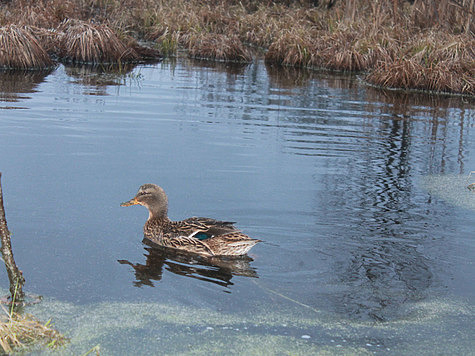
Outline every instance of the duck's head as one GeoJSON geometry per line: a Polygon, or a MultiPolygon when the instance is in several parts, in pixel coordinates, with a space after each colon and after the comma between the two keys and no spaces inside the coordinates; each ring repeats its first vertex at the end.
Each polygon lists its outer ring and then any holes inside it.
{"type": "Polygon", "coordinates": [[[168,201],[167,196],[162,188],[154,184],[143,184],[139,189],[135,197],[128,201],[121,204],[121,206],[142,205],[146,207],[149,211],[149,219],[154,218],[167,218],[168,205],[168,201]]]}

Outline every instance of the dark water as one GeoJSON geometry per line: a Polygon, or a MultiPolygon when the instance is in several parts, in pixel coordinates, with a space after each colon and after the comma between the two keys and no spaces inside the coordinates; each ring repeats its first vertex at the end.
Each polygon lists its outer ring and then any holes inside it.
{"type": "MultiPolygon", "coordinates": [[[[0,160],[8,223],[13,235],[15,257],[26,278],[26,290],[77,306],[122,302],[162,303],[185,308],[191,307],[237,315],[268,307],[277,311],[291,306],[306,313],[321,312],[345,323],[396,323],[409,317],[413,306],[442,301],[472,309],[475,291],[473,270],[475,217],[473,208],[454,205],[431,191],[422,183],[426,177],[464,176],[475,169],[475,114],[472,101],[460,98],[384,92],[362,85],[356,77],[271,68],[259,62],[243,67],[180,61],[138,67],[127,73],[63,67],[49,73],[0,74],[0,160]],[[119,203],[131,198],[142,183],[159,183],[169,195],[171,219],[201,216],[237,221],[237,226],[251,236],[265,241],[251,249],[250,258],[236,261],[211,261],[155,249],[142,242],[141,228],[148,214],[143,207],[120,208],[119,203]]],[[[472,310],[459,319],[461,340],[469,340],[474,327],[472,310]]],[[[379,334],[378,340],[354,345],[369,350],[372,342],[396,347],[379,334]]],[[[307,329],[311,343],[321,330],[307,329]]],[[[2,287],[7,288],[7,277],[2,274],[2,287]]],[[[463,345],[468,351],[473,343],[463,345]]],[[[449,316],[459,318],[458,311],[449,316]]]]}

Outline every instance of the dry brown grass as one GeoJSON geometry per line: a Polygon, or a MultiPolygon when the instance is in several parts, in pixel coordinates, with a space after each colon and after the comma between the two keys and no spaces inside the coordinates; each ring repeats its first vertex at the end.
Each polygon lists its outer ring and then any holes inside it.
{"type": "Polygon", "coordinates": [[[395,56],[379,62],[367,75],[366,80],[371,83],[379,86],[393,88],[430,90],[442,92],[452,92],[475,95],[475,40],[472,36],[462,35],[449,35],[438,32],[430,32],[402,47],[395,56]]]}
{"type": "MultiPolygon", "coordinates": [[[[460,11],[454,11],[444,16],[444,23],[455,22],[460,26],[450,28],[459,34],[452,34],[445,26],[435,25],[433,18],[430,23],[415,16],[426,3],[422,1],[419,5],[412,7],[406,4],[396,11],[382,1],[360,7],[357,12],[342,6],[326,16],[326,26],[321,20],[320,13],[306,12],[308,23],[296,21],[291,29],[286,28],[273,34],[274,41],[270,44],[265,58],[267,63],[277,63],[288,66],[319,68],[348,71],[368,71],[367,81],[383,87],[421,89],[469,94],[473,96],[475,89],[474,38],[473,34],[460,34],[465,29],[469,28],[460,11]],[[364,21],[362,17],[379,19],[374,21],[364,21]],[[430,29],[421,30],[424,21],[430,29]]],[[[445,0],[440,0],[438,9],[440,13],[445,0]]]]}
{"type": "Polygon", "coordinates": [[[200,59],[209,59],[221,61],[244,62],[251,62],[252,57],[247,47],[242,42],[237,35],[229,35],[210,33],[202,33],[196,36],[190,36],[188,51],[190,57],[200,59]]]}
{"type": "Polygon", "coordinates": [[[5,314],[4,320],[0,321],[0,345],[4,353],[11,354],[14,352],[24,352],[30,348],[40,345],[46,345],[51,348],[57,347],[66,343],[67,339],[58,332],[50,327],[48,322],[45,324],[39,322],[29,315],[24,315],[13,312],[7,312],[4,308],[5,314]]]}
{"type": "Polygon", "coordinates": [[[432,0],[417,0],[409,13],[411,25],[424,29],[434,27],[444,27],[448,32],[457,33],[463,33],[467,34],[475,32],[475,23],[473,20],[474,2],[471,0],[440,0],[436,1],[432,0]]]}
{"type": "Polygon", "coordinates": [[[8,4],[6,4],[7,10],[0,12],[0,24],[16,24],[22,26],[35,26],[50,29],[57,27],[64,19],[71,18],[83,18],[82,1],[66,0],[13,0],[8,4]]]}
{"type": "Polygon", "coordinates": [[[310,67],[346,71],[362,71],[370,68],[380,59],[388,55],[390,51],[381,34],[374,36],[361,36],[357,30],[353,28],[345,28],[332,32],[321,30],[315,30],[309,33],[302,27],[283,31],[269,47],[265,57],[266,61],[272,63],[278,63],[287,66],[310,67]]]}
{"type": "Polygon", "coordinates": [[[285,34],[289,32],[299,32],[304,35],[309,35],[324,26],[323,16],[319,10],[312,8],[291,8],[277,4],[270,6],[262,4],[255,11],[243,14],[238,20],[240,25],[239,29],[241,38],[246,42],[259,47],[267,48],[280,39],[285,34]]]}
{"type": "Polygon", "coordinates": [[[34,36],[45,51],[50,54],[56,53],[60,50],[58,48],[59,42],[59,37],[60,33],[53,29],[47,29],[39,27],[33,26],[29,26],[29,29],[34,36]]]}
{"type": "MultiPolygon", "coordinates": [[[[128,36],[154,41],[168,56],[178,54],[180,49],[187,49],[190,56],[218,60],[249,60],[246,46],[259,47],[267,51],[265,58],[267,63],[277,63],[288,66],[320,68],[348,71],[368,71],[372,82],[384,85],[396,85],[397,80],[402,80],[400,87],[407,85],[423,86],[432,82],[427,88],[444,87],[448,90],[462,90],[466,93],[473,92],[473,81],[467,76],[473,74],[472,61],[458,55],[462,42],[447,48],[448,56],[453,59],[442,66],[444,59],[437,56],[426,56],[424,60],[433,62],[421,63],[417,57],[412,58],[405,50],[417,47],[420,41],[432,40],[431,34],[436,33],[433,48],[444,48],[448,46],[440,38],[462,35],[471,42],[474,36],[475,24],[473,20],[474,0],[417,0],[412,4],[403,0],[350,1],[338,0],[331,9],[326,8],[329,0],[321,0],[319,8],[310,6],[311,1],[191,0],[65,0],[14,0],[5,6],[11,16],[0,15],[0,24],[5,22],[26,23],[44,28],[55,28],[64,18],[74,18],[82,20],[94,19],[95,27],[105,26],[120,34],[120,38],[127,48],[136,48],[124,39],[128,36]],[[412,81],[403,78],[408,72],[414,72],[415,76],[412,81]],[[446,68],[450,68],[455,74],[451,76],[446,68]],[[384,79],[377,80],[378,72],[384,79]],[[447,86],[438,82],[451,82],[447,86]],[[392,80],[387,73],[394,73],[392,80]],[[423,69],[424,75],[418,74],[423,69]]],[[[80,55],[87,52],[93,56],[93,61],[108,60],[99,45],[92,45],[92,40],[82,39],[83,43],[91,43],[80,50],[78,45],[72,49],[79,61],[92,61],[80,55]]],[[[53,38],[52,33],[37,34],[40,40],[53,38]]],[[[50,51],[51,41],[43,45],[50,51]]],[[[124,56],[116,53],[114,61],[124,56]]]]}
{"type": "Polygon", "coordinates": [[[52,61],[35,36],[30,28],[26,27],[21,27],[14,25],[10,25],[0,28],[0,67],[8,69],[44,69],[53,65],[52,61]]]}
{"type": "Polygon", "coordinates": [[[57,28],[61,33],[59,37],[59,56],[64,60],[79,63],[108,63],[127,62],[136,61],[139,57],[133,48],[127,47],[107,25],[102,25],[76,20],[66,20],[57,28]]]}
{"type": "Polygon", "coordinates": [[[270,45],[265,57],[266,61],[288,66],[293,66],[306,67],[311,65],[314,63],[315,49],[316,44],[313,36],[303,33],[297,29],[298,30],[284,30],[276,40],[270,45]]]}

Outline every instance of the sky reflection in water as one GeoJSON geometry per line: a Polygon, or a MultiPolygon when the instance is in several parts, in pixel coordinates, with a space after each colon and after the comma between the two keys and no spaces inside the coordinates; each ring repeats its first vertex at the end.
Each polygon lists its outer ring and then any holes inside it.
{"type": "Polygon", "coordinates": [[[405,317],[407,304],[436,297],[473,297],[473,240],[474,213],[433,196],[419,184],[423,176],[438,174],[464,175],[475,168],[473,149],[474,112],[470,102],[460,98],[384,92],[363,86],[353,77],[269,67],[260,62],[243,67],[182,61],[127,69],[126,73],[62,67],[51,73],[33,73],[17,76],[0,72],[0,169],[4,174],[4,193],[16,258],[26,277],[28,290],[75,303],[140,300],[167,302],[240,312],[261,304],[290,302],[269,294],[269,289],[303,304],[351,319],[386,321],[405,317]],[[142,243],[141,229],[148,213],[142,208],[120,209],[119,204],[147,182],[160,184],[169,195],[171,219],[180,219],[192,216],[205,216],[234,221],[245,233],[265,241],[251,250],[251,259],[229,265],[155,250],[142,243]]]}

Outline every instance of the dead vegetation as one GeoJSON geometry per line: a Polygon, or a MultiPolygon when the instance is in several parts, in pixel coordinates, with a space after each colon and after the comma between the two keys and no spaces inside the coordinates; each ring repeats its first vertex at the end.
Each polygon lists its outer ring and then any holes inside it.
{"type": "Polygon", "coordinates": [[[59,34],[59,57],[66,61],[77,63],[103,63],[132,62],[138,60],[138,56],[134,49],[129,46],[126,46],[108,26],[103,24],[94,24],[89,22],[68,19],[62,22],[58,28],[59,34]]]}
{"type": "Polygon", "coordinates": [[[38,321],[29,315],[16,313],[12,311],[8,313],[4,308],[5,316],[0,322],[0,346],[5,354],[11,354],[14,352],[28,351],[31,347],[36,347],[40,345],[45,345],[51,348],[62,346],[67,342],[67,339],[49,325],[50,321],[44,324],[38,321]]]}
{"type": "Polygon", "coordinates": [[[21,27],[14,25],[7,25],[9,26],[0,27],[0,68],[9,69],[42,69],[53,66],[53,63],[48,54],[41,45],[31,29],[27,27],[21,27]]]}
{"type": "Polygon", "coordinates": [[[246,46],[242,42],[237,35],[212,34],[208,33],[204,33],[196,36],[192,36],[189,41],[189,46],[188,48],[190,57],[200,59],[209,59],[221,61],[244,62],[250,62],[252,59],[250,52],[246,46]]]}
{"type": "MultiPolygon", "coordinates": [[[[119,45],[108,44],[101,48],[114,48],[115,59],[134,58],[133,51],[142,56],[127,38],[144,39],[152,42],[166,55],[178,55],[183,48],[190,57],[227,61],[250,61],[249,48],[259,48],[266,52],[265,62],[298,67],[321,68],[346,71],[364,71],[368,81],[376,85],[403,88],[418,88],[474,95],[474,61],[473,51],[475,25],[473,21],[474,0],[375,0],[370,2],[363,0],[278,1],[224,0],[178,0],[174,1],[156,0],[65,0],[14,0],[0,7],[0,24],[13,23],[39,27],[47,30],[60,28],[65,19],[77,19],[92,26],[84,34],[107,26],[119,38],[130,52],[119,51],[119,45]]],[[[103,41],[104,34],[78,41],[86,46],[82,49],[69,43],[67,37],[60,35],[63,40],[59,48],[69,58],[79,58],[83,61],[91,61],[82,54],[94,52],[93,58],[107,58],[95,43],[103,41]]],[[[55,37],[49,32],[42,35],[48,40],[55,37]]],[[[51,41],[43,45],[51,51],[51,41]]]]}
{"type": "Polygon", "coordinates": [[[389,56],[383,61],[379,61],[369,72],[366,77],[366,81],[382,87],[411,89],[430,90],[444,92],[455,92],[475,95],[475,39],[464,34],[454,35],[444,35],[435,32],[425,34],[411,43],[401,47],[395,56],[389,56]]]}

